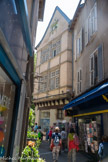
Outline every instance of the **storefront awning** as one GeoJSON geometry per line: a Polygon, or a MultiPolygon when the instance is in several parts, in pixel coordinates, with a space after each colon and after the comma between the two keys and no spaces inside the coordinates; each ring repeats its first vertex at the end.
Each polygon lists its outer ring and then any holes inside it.
{"type": "Polygon", "coordinates": [[[63,110],[65,110],[71,107],[73,107],[88,101],[95,98],[108,92],[108,81],[107,83],[103,83],[105,84],[99,86],[88,92],[84,94],[77,98],[76,98],[69,103],[63,107],[63,110]]]}

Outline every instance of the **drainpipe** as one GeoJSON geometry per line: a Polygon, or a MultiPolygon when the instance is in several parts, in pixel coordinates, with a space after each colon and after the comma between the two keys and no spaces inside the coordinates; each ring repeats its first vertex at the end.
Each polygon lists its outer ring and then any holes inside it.
{"type": "Polygon", "coordinates": [[[72,95],[74,91],[73,83],[74,79],[74,30],[72,30],[72,95]]]}

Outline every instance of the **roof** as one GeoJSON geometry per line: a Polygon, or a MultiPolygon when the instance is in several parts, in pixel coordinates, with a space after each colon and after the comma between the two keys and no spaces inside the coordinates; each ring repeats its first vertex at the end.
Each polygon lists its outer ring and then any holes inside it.
{"type": "Polygon", "coordinates": [[[72,20],[70,21],[69,26],[70,29],[73,29],[78,17],[79,17],[79,13],[80,13],[85,4],[86,3],[81,4],[82,0],[80,0],[79,4],[78,5],[72,20]]]}
{"type": "Polygon", "coordinates": [[[44,13],[45,5],[45,1],[47,0],[40,0],[39,3],[39,10],[38,17],[38,21],[43,21],[44,13]]]}
{"type": "Polygon", "coordinates": [[[70,20],[64,12],[57,6],[56,7],[52,16],[49,23],[43,36],[41,40],[37,46],[34,48],[37,49],[39,47],[45,36],[51,23],[54,16],[56,12],[56,11],[60,11],[59,12],[69,24],[70,22],[70,20]]]}

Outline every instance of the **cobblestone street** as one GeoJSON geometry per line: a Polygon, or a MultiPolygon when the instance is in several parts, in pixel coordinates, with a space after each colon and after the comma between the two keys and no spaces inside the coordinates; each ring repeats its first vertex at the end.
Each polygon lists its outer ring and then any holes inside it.
{"type": "MultiPolygon", "coordinates": [[[[52,153],[49,148],[49,145],[47,141],[43,141],[41,145],[40,144],[39,154],[40,152],[40,157],[46,160],[46,162],[53,162],[52,157],[52,153]]],[[[79,151],[77,154],[77,162],[88,162],[88,158],[81,153],[79,151]]],[[[62,152],[60,156],[59,157],[59,158],[58,162],[67,162],[68,161],[67,156],[67,152],[62,152]]]]}

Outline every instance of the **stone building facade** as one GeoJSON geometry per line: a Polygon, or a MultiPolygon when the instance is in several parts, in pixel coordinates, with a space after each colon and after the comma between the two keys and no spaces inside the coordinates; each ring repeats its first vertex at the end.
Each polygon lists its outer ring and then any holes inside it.
{"type": "Polygon", "coordinates": [[[53,125],[55,123],[60,123],[64,122],[69,121],[69,118],[65,116],[65,112],[63,111],[62,110],[63,106],[69,102],[73,94],[72,93],[72,37],[68,27],[70,20],[59,7],[56,7],[45,33],[42,39],[36,48],[37,48],[37,57],[36,72],[36,76],[34,88],[34,102],[36,105],[36,122],[40,125],[41,125],[43,129],[53,125]]]}

